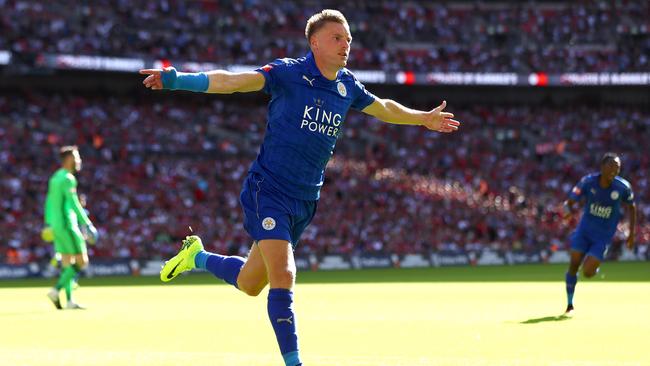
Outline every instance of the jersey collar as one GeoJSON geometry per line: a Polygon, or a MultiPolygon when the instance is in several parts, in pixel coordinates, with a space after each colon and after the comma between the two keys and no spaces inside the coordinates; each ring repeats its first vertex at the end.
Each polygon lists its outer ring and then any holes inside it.
{"type": "Polygon", "coordinates": [[[305,57],[306,59],[306,67],[308,72],[313,76],[321,77],[324,80],[328,82],[336,82],[340,81],[343,71],[342,67],[337,73],[337,77],[335,80],[331,80],[324,77],[316,65],[314,57],[312,52],[310,50],[305,57]]]}

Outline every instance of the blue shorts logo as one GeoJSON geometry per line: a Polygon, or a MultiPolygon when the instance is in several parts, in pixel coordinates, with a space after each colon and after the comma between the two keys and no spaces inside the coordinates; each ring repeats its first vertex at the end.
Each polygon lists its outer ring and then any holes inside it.
{"type": "Polygon", "coordinates": [[[274,229],[276,225],[276,223],[274,219],[270,217],[267,217],[262,220],[262,226],[265,230],[269,231],[274,229]]]}

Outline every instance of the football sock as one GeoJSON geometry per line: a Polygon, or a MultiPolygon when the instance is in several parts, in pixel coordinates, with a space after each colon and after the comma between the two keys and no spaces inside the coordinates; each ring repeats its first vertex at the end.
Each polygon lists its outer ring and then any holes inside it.
{"type": "Polygon", "coordinates": [[[196,268],[204,269],[210,272],[218,278],[236,287],[237,287],[237,278],[246,260],[244,258],[237,256],[225,256],[204,251],[199,251],[194,258],[196,268]]]}
{"type": "Polygon", "coordinates": [[[277,288],[270,289],[268,297],[268,314],[275,333],[278,344],[286,366],[297,366],[301,365],[298,349],[298,338],[296,330],[296,323],[292,305],[293,301],[293,294],[291,290],[277,288]]]}
{"type": "Polygon", "coordinates": [[[576,284],[577,284],[577,275],[572,275],[567,272],[565,275],[566,288],[567,298],[568,305],[572,305],[573,298],[576,284]]]}
{"type": "Polygon", "coordinates": [[[55,288],[59,290],[63,288],[65,291],[67,300],[70,301],[72,296],[72,279],[76,276],[77,272],[77,267],[74,265],[70,265],[65,267],[61,273],[58,281],[55,288]]]}

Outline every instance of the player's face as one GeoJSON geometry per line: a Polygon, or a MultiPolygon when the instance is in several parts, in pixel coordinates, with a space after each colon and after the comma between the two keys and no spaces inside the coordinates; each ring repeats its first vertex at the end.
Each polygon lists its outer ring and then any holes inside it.
{"type": "Polygon", "coordinates": [[[350,46],[352,38],[348,27],[342,24],[334,22],[327,22],[318,32],[313,35],[312,40],[312,50],[317,57],[332,67],[341,68],[346,66],[350,50],[350,46]]]}
{"type": "Polygon", "coordinates": [[[615,177],[619,174],[621,166],[620,159],[616,159],[607,161],[606,163],[602,164],[601,169],[601,175],[609,182],[613,181],[615,177]]]}
{"type": "Polygon", "coordinates": [[[75,150],[72,154],[74,162],[74,168],[75,172],[77,172],[81,170],[82,166],[82,161],[79,152],[75,150]]]}

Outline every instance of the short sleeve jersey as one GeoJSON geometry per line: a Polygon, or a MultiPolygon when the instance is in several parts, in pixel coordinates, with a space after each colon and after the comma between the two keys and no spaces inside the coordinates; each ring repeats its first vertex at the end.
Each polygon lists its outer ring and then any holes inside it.
{"type": "Polygon", "coordinates": [[[582,218],[577,229],[593,233],[611,236],[615,233],[619,221],[622,216],[622,210],[621,203],[632,204],[634,201],[634,195],[632,191],[630,183],[617,175],[609,187],[603,189],[600,185],[600,174],[596,173],[583,177],[570,193],[568,197],[575,201],[579,201],[584,200],[584,210],[582,218]]]}
{"type": "Polygon", "coordinates": [[[268,111],[266,134],[258,155],[249,170],[261,175],[273,186],[289,196],[303,200],[318,200],[324,179],[324,171],[343,128],[345,117],[350,108],[361,110],[372,104],[376,97],[366,90],[350,71],[344,68],[339,71],[335,80],[330,80],[324,77],[317,67],[312,52],[299,59],[284,58],[276,60],[256,70],[265,77],[264,91],[271,95],[268,111]]]}

